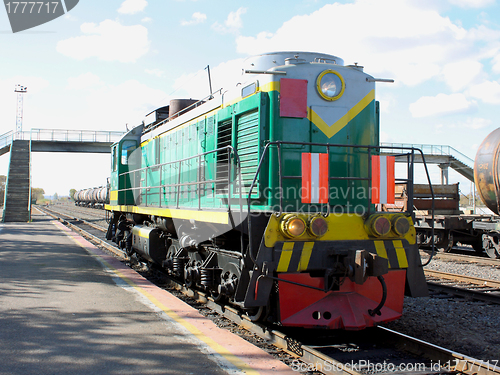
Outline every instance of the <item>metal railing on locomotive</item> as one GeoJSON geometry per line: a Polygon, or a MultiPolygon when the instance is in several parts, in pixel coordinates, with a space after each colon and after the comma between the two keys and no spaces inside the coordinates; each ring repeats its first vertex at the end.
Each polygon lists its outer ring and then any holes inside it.
{"type": "MultiPolygon", "coordinates": [[[[126,172],[119,175],[119,178],[129,179],[131,186],[130,188],[119,189],[118,192],[132,191],[134,197],[138,198],[137,205],[146,206],[152,206],[160,208],[173,207],[170,205],[166,206],[162,204],[162,195],[165,200],[166,194],[175,195],[175,208],[179,210],[180,206],[181,194],[188,193],[192,191],[182,189],[191,186],[197,186],[198,206],[199,211],[203,210],[202,203],[202,192],[206,190],[206,185],[210,185],[210,189],[219,197],[227,201],[227,211],[234,219],[234,214],[231,208],[231,201],[237,197],[239,205],[239,220],[235,220],[240,223],[244,220],[243,203],[243,191],[244,187],[242,182],[240,157],[235,149],[231,146],[227,146],[217,149],[174,161],[154,165],[126,172]],[[206,157],[211,154],[219,155],[226,152],[228,156],[225,165],[217,164],[216,169],[224,168],[223,178],[207,179],[202,171],[204,170],[206,157]],[[195,161],[198,165],[197,170],[197,180],[188,182],[181,182],[182,172],[182,165],[191,161],[195,161]],[[176,173],[178,179],[176,183],[165,184],[161,184],[166,168],[171,167],[178,169],[176,173]],[[159,177],[160,185],[148,186],[148,171],[155,172],[159,172],[159,177]],[[148,198],[156,197],[158,198],[158,205],[153,205],[148,202],[148,198]],[[226,189],[219,189],[216,187],[221,185],[229,187],[226,189]],[[141,181],[141,176],[144,172],[145,179],[141,181]],[[134,186],[138,180],[140,186],[134,186]],[[237,190],[237,195],[235,198],[235,190],[237,190]],[[169,190],[174,189],[173,193],[169,190]],[[144,184],[140,183],[144,180],[144,184]],[[157,189],[157,191],[150,192],[157,189]]],[[[243,239],[241,234],[241,251],[244,252],[243,243],[243,239]]]]}
{"type": "MultiPolygon", "coordinates": [[[[431,260],[434,254],[435,249],[434,244],[434,194],[424,154],[420,149],[414,147],[374,146],[354,145],[332,144],[299,142],[290,142],[276,141],[267,143],[263,151],[255,176],[249,189],[247,201],[248,208],[248,212],[251,213],[251,198],[252,192],[256,184],[259,173],[264,163],[265,158],[269,155],[272,147],[276,147],[277,151],[279,183],[279,190],[283,192],[283,179],[301,179],[302,175],[296,176],[284,176],[282,172],[283,170],[282,145],[293,145],[305,147],[324,147],[329,156],[331,148],[346,148],[349,150],[366,150],[368,173],[367,177],[361,177],[341,176],[343,177],[328,176],[328,181],[336,180],[353,181],[366,181],[370,184],[372,177],[372,160],[371,156],[380,154],[382,149],[398,149],[402,153],[393,155],[397,157],[407,156],[407,178],[399,178],[395,180],[397,184],[408,185],[408,201],[406,213],[412,216],[414,221],[413,202],[413,187],[414,175],[415,153],[418,152],[421,156],[430,190],[431,194],[432,219],[431,234],[431,244],[432,252],[428,261],[421,266],[427,265],[431,260]]],[[[321,211],[324,216],[328,216],[331,210],[330,199],[328,199],[329,204],[321,204],[321,211]],[[327,211],[323,213],[323,208],[327,211]]],[[[254,264],[258,267],[255,256],[252,252],[252,239],[249,235],[249,255],[254,264]]],[[[377,212],[372,210],[371,197],[367,194],[367,215],[377,212]]],[[[283,212],[283,194],[280,194],[280,200],[279,211],[274,214],[278,216],[283,212]]],[[[248,218],[248,233],[251,233],[251,216],[249,213],[248,218]]],[[[359,153],[356,155],[363,155],[359,153]]]]}

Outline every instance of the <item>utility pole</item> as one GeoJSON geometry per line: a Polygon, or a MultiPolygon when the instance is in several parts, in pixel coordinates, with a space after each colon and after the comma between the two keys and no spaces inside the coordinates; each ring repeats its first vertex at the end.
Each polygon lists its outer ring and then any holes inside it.
{"type": "Polygon", "coordinates": [[[20,138],[21,137],[23,116],[23,94],[27,93],[27,87],[18,84],[18,85],[15,86],[15,91],[17,94],[17,102],[16,123],[16,139],[20,138]]]}

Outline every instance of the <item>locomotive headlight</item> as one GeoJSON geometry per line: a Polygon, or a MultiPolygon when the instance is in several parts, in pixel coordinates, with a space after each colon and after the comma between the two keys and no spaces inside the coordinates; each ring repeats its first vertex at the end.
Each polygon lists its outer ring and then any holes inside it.
{"type": "Polygon", "coordinates": [[[293,215],[286,215],[282,220],[280,224],[280,229],[287,237],[294,238],[302,236],[306,230],[306,225],[305,221],[297,216],[293,215]]]}
{"type": "Polygon", "coordinates": [[[337,72],[333,70],[325,70],[318,76],[317,81],[317,89],[322,98],[326,100],[331,101],[339,99],[342,95],[344,91],[345,87],[345,83],[341,75],[337,72]]]}
{"type": "Polygon", "coordinates": [[[396,215],[392,220],[392,226],[393,230],[396,234],[400,236],[404,236],[409,232],[410,228],[410,224],[407,218],[403,215],[396,215]]]}
{"type": "Polygon", "coordinates": [[[328,224],[326,220],[321,216],[315,216],[309,221],[309,225],[308,229],[311,234],[317,237],[320,237],[324,235],[328,230],[328,224]]]}
{"type": "Polygon", "coordinates": [[[367,228],[373,235],[378,237],[382,236],[386,236],[391,230],[391,222],[386,216],[378,215],[374,215],[369,218],[367,222],[366,221],[367,228]]]}

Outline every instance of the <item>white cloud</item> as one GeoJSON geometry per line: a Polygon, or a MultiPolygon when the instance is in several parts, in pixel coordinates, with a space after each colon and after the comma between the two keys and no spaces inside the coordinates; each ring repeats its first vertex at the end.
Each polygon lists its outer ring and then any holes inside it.
{"type": "Polygon", "coordinates": [[[455,5],[464,8],[481,8],[489,6],[494,4],[496,0],[449,0],[449,2],[453,5],[455,5]]]}
{"type": "Polygon", "coordinates": [[[87,72],[77,77],[72,77],[68,78],[68,84],[67,89],[73,89],[77,90],[86,89],[98,86],[102,83],[99,77],[91,72],[87,72]]]}
{"type": "MultiPolygon", "coordinates": [[[[442,69],[445,64],[464,56],[478,56],[481,51],[474,45],[476,41],[493,43],[497,33],[483,26],[468,30],[439,14],[438,10],[411,0],[356,0],[352,3],[343,4],[337,3],[329,4],[310,14],[292,17],[273,33],[266,31],[253,36],[241,36],[236,39],[238,52],[251,55],[280,50],[314,50],[332,54],[343,58],[347,65],[357,62],[366,67],[366,72],[382,78],[394,78],[397,85],[406,85],[413,86],[437,77],[442,74],[442,69]]],[[[449,69],[446,78],[451,83],[452,77],[449,69]]]]}
{"type": "Polygon", "coordinates": [[[380,105],[380,109],[381,113],[389,113],[391,112],[391,108],[395,107],[396,103],[397,103],[397,99],[391,94],[383,93],[385,94],[379,93],[377,96],[377,100],[379,101],[380,105]]]}
{"type": "Polygon", "coordinates": [[[205,22],[207,18],[206,14],[204,14],[199,12],[194,12],[190,21],[182,21],[181,24],[182,26],[186,26],[193,25],[205,22]]]}
{"type": "Polygon", "coordinates": [[[114,126],[125,131],[125,123],[129,123],[129,127],[139,125],[146,114],[160,106],[165,105],[161,101],[166,95],[163,91],[151,88],[135,80],[129,80],[117,85],[105,85],[94,91],[86,99],[88,106],[87,121],[92,118],[99,119],[100,127],[104,124],[109,124],[106,128],[114,126]]]}
{"type": "Polygon", "coordinates": [[[135,14],[139,12],[143,11],[148,4],[146,0],[125,0],[121,5],[119,9],[118,10],[119,13],[124,14],[135,14]]]}
{"type": "Polygon", "coordinates": [[[453,91],[458,91],[463,89],[469,86],[469,85],[475,78],[479,76],[483,69],[483,65],[479,62],[474,60],[465,60],[463,61],[459,61],[447,64],[443,68],[442,73],[444,77],[445,81],[452,90],[453,91]]]}
{"type": "Polygon", "coordinates": [[[241,7],[235,12],[230,12],[228,16],[223,25],[217,22],[212,25],[212,28],[218,32],[223,34],[226,33],[235,33],[243,27],[243,22],[241,16],[247,12],[247,8],[241,7]]]}
{"type": "Polygon", "coordinates": [[[493,104],[500,104],[500,83],[495,81],[486,81],[482,83],[471,87],[468,93],[473,97],[481,100],[486,103],[493,104]]]}
{"type": "Polygon", "coordinates": [[[461,125],[465,128],[475,130],[482,129],[488,127],[492,124],[492,120],[483,118],[469,118],[461,125]]]}
{"type": "Polygon", "coordinates": [[[145,69],[145,72],[148,74],[156,76],[160,78],[164,78],[165,76],[165,72],[157,68],[153,69],[145,69]]]}
{"type": "Polygon", "coordinates": [[[151,23],[153,21],[152,18],[148,17],[143,17],[145,18],[141,19],[141,22],[146,23],[151,23]]]}
{"type": "Polygon", "coordinates": [[[448,95],[441,93],[434,97],[426,96],[422,97],[415,102],[411,104],[409,108],[412,115],[415,118],[432,116],[461,113],[465,112],[474,106],[476,104],[468,100],[464,95],[459,93],[448,95]]]}
{"type": "Polygon", "coordinates": [[[500,51],[498,51],[496,55],[493,58],[493,64],[492,68],[493,72],[498,73],[500,73],[500,51]]]}
{"type": "Polygon", "coordinates": [[[81,32],[86,35],[71,38],[58,42],[57,47],[57,51],[65,55],[78,60],[82,60],[92,57],[96,57],[105,61],[134,62],[149,51],[150,43],[148,39],[148,29],[141,25],[125,26],[116,21],[110,20],[105,20],[98,25],[91,23],[85,23],[81,25],[81,32]]]}

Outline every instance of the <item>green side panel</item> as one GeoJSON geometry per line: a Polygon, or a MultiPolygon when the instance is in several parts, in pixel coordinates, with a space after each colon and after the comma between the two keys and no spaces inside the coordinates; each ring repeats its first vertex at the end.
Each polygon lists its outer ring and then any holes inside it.
{"type": "MultiPolygon", "coordinates": [[[[122,186],[131,187],[131,180],[135,181],[137,199],[136,204],[146,206],[180,208],[226,208],[228,204],[228,195],[232,195],[231,205],[237,205],[240,192],[235,188],[228,189],[228,180],[233,183],[237,175],[237,167],[227,162],[235,163],[235,156],[226,152],[210,152],[229,145],[238,152],[241,158],[242,181],[247,192],[255,176],[262,151],[263,130],[267,121],[267,93],[257,93],[221,110],[211,116],[201,118],[189,125],[170,130],[144,144],[139,152],[141,156],[141,163],[136,169],[142,168],[129,182],[123,181],[122,186]],[[218,184],[217,179],[222,180],[218,184]]],[[[258,198],[260,185],[258,181],[253,197],[258,198]]],[[[123,202],[131,200],[124,197],[123,202]]],[[[243,200],[246,204],[246,195],[243,200]]]]}

